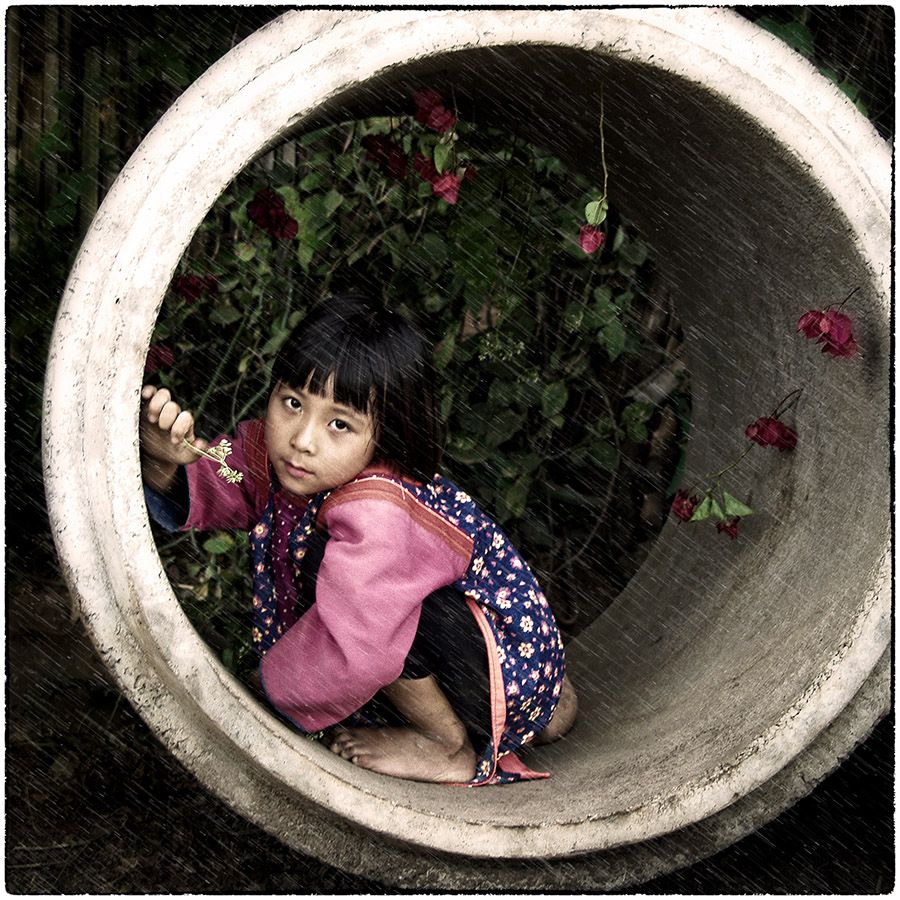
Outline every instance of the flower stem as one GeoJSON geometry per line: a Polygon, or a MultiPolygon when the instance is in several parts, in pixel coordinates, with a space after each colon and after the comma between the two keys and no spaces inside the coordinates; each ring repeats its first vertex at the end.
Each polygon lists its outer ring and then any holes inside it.
{"type": "Polygon", "coordinates": [[[600,128],[601,150],[601,161],[603,172],[603,198],[607,199],[607,193],[608,175],[605,152],[604,106],[603,88],[601,83],[600,92],[600,128]]]}
{"type": "Polygon", "coordinates": [[[858,286],[852,290],[836,308],[839,311],[847,302],[860,288],[858,286]]]}
{"type": "Polygon", "coordinates": [[[737,459],[722,469],[708,476],[709,481],[715,480],[713,487],[709,490],[717,490],[722,476],[729,471],[737,466],[749,452],[753,449],[753,445],[751,443],[741,454],[737,459]]]}
{"type": "Polygon", "coordinates": [[[798,402],[802,393],[805,388],[805,384],[791,392],[782,399],[771,414],[772,417],[776,418],[786,412],[798,402]],[[786,403],[792,396],[794,398],[788,403],[786,403]]]}

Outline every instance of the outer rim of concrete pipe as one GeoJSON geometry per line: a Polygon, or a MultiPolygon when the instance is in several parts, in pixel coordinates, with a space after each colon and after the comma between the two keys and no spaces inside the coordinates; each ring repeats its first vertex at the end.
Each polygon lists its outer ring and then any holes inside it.
{"type": "Polygon", "coordinates": [[[886,647],[889,589],[886,561],[867,592],[850,641],[838,651],[828,672],[733,765],[645,805],[607,818],[548,826],[468,822],[392,803],[348,781],[339,761],[277,723],[220,665],[184,617],[161,568],[140,493],[136,415],[144,359],[160,303],[182,252],[210,206],[236,174],[270,142],[339,91],[409,59],[472,47],[536,43],[610,52],[672,72],[718,93],[751,116],[803,161],[846,214],[859,252],[872,268],[884,299],[891,296],[888,271],[890,155],[886,146],[843,96],[780,42],[724,9],[628,9],[596,11],[467,11],[289,12],[257,32],[217,63],[176,102],[142,143],[113,186],[85,239],[65,291],[55,328],[45,390],[45,473],[52,528],[69,585],[79,599],[90,634],[123,689],[160,738],[220,796],[262,825],[281,814],[285,790],[359,826],[407,843],[459,854],[514,858],[566,856],[647,840],[704,819],[761,785],[801,752],[856,694],[886,647]],[[227,774],[208,761],[226,753],[237,762],[227,774]]]}

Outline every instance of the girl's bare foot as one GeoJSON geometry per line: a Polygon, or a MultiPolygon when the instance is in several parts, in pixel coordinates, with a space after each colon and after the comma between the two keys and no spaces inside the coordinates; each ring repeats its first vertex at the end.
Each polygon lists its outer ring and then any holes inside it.
{"type": "Polygon", "coordinates": [[[546,728],[535,737],[533,743],[537,745],[550,743],[565,735],[572,727],[576,717],[578,705],[577,696],[568,676],[564,676],[559,702],[546,728]]]}
{"type": "Polygon", "coordinates": [[[451,743],[421,732],[411,727],[357,728],[347,729],[339,726],[332,734],[330,749],[360,767],[391,776],[429,782],[468,782],[475,774],[475,753],[468,738],[451,743]]]}

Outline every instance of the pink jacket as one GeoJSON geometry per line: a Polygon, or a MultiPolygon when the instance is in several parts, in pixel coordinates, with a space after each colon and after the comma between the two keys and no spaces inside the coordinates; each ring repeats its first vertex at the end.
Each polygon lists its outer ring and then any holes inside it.
{"type": "MultiPolygon", "coordinates": [[[[317,580],[315,604],[297,621],[294,616],[294,565],[288,554],[287,537],[305,510],[307,500],[279,490],[276,500],[273,564],[280,619],[288,630],[263,657],[261,672],[264,689],[275,708],[307,731],[316,731],[342,720],[399,677],[416,633],[422,602],[432,592],[461,578],[471,558],[471,542],[453,527],[418,504],[398,485],[379,480],[344,486],[333,491],[319,513],[317,525],[330,534],[317,580]]],[[[260,435],[247,437],[252,429],[261,427],[258,422],[240,423],[226,464],[244,473],[241,483],[231,484],[216,476],[217,465],[205,458],[187,467],[191,507],[184,528],[249,530],[257,523],[268,501],[268,467],[266,459],[254,458],[260,435]]],[[[384,468],[374,467],[362,474],[384,472],[384,468]]]]}

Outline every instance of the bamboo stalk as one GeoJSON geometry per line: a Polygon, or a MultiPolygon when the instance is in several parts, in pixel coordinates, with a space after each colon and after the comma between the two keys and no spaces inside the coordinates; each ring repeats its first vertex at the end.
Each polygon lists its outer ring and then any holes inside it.
{"type": "Polygon", "coordinates": [[[19,20],[22,26],[20,51],[22,70],[21,95],[21,125],[18,154],[19,172],[28,195],[36,204],[39,190],[39,167],[36,160],[36,152],[42,126],[42,75],[33,62],[42,58],[43,50],[43,33],[42,24],[30,10],[29,21],[19,20]]]}
{"type": "MultiPolygon", "coordinates": [[[[19,118],[19,89],[21,78],[21,17],[18,9],[11,7],[8,13],[6,43],[6,82],[7,102],[6,125],[6,152],[9,177],[14,178],[18,160],[18,146],[17,137],[19,118]]],[[[16,253],[19,243],[16,210],[16,204],[7,203],[7,247],[10,254],[16,253]]]]}
{"type": "Polygon", "coordinates": [[[103,151],[100,162],[100,189],[104,197],[108,192],[121,167],[120,146],[120,128],[117,107],[117,89],[120,82],[121,68],[121,41],[107,37],[104,59],[114,89],[110,90],[102,100],[100,109],[101,145],[103,151]]]}
{"type": "MultiPolygon", "coordinates": [[[[81,156],[82,170],[87,176],[80,198],[79,211],[79,227],[81,235],[86,232],[96,213],[98,206],[99,151],[100,129],[99,105],[89,89],[84,93],[81,141],[81,156]]],[[[98,82],[101,71],[100,50],[95,46],[91,46],[86,49],[84,78],[89,87],[98,82]]]]}
{"type": "MultiPolygon", "coordinates": [[[[60,63],[58,50],[59,38],[59,10],[53,7],[45,7],[44,14],[45,49],[43,60],[42,111],[43,118],[42,130],[45,135],[57,124],[59,118],[59,105],[58,101],[60,70],[60,63]]],[[[44,199],[42,206],[56,193],[58,181],[58,156],[54,153],[42,160],[42,174],[41,195],[44,199]]]]}

